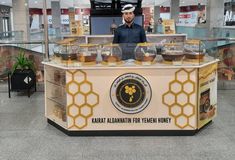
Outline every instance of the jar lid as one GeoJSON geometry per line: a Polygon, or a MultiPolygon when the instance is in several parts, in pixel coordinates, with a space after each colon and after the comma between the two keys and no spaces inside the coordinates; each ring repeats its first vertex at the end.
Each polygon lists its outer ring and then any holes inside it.
{"type": "Polygon", "coordinates": [[[200,40],[193,39],[191,40],[187,40],[186,39],[185,44],[195,45],[199,45],[200,44],[200,40]]]}
{"type": "Polygon", "coordinates": [[[103,45],[103,47],[118,47],[119,45],[120,44],[111,43],[103,45]]]}
{"type": "Polygon", "coordinates": [[[63,45],[72,45],[70,44],[74,45],[74,42],[77,40],[74,38],[67,38],[56,42],[56,44],[63,45]]]}
{"type": "Polygon", "coordinates": [[[91,47],[97,47],[99,45],[97,44],[80,44],[79,47],[88,47],[86,48],[91,47]]]}
{"type": "Polygon", "coordinates": [[[182,43],[165,43],[164,46],[183,46],[182,43]]]}
{"type": "Polygon", "coordinates": [[[138,43],[137,46],[144,47],[153,46],[155,44],[153,43],[145,42],[143,43],[138,43]]]}

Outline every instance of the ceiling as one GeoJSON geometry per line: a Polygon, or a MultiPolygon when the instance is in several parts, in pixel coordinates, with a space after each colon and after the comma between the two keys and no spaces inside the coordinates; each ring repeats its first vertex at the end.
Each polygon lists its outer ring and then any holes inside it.
{"type": "MultiPolygon", "coordinates": [[[[47,7],[50,8],[51,8],[50,3],[51,5],[51,1],[60,1],[61,3],[61,7],[64,8],[74,7],[81,8],[89,8],[90,6],[90,0],[47,0],[47,7]]],[[[170,6],[170,0],[143,0],[142,6],[170,6]]],[[[205,4],[207,3],[207,0],[180,0],[180,6],[197,5],[198,3],[205,4]]],[[[43,6],[43,0],[28,0],[28,4],[26,2],[25,5],[30,5],[28,6],[31,8],[42,8],[43,6]]],[[[16,0],[1,0],[0,5],[3,5],[12,6],[12,1],[18,1],[16,0]]],[[[102,1],[106,1],[108,0],[104,0],[102,1]]],[[[27,0],[24,1],[27,2],[27,0]]]]}

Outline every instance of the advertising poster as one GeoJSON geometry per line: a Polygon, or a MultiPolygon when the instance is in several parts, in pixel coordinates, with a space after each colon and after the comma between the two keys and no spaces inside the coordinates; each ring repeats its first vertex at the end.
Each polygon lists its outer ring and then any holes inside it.
{"type": "Polygon", "coordinates": [[[75,12],[74,8],[69,8],[69,21],[70,25],[69,23],[70,27],[70,32],[72,35],[77,34],[77,27],[75,19],[75,12]]]}
{"type": "Polygon", "coordinates": [[[180,25],[191,26],[195,26],[198,22],[198,12],[182,12],[184,13],[180,13],[179,16],[179,23],[180,25]]]}
{"type": "Polygon", "coordinates": [[[162,22],[163,26],[163,33],[166,34],[175,34],[176,33],[175,26],[175,21],[172,19],[168,20],[163,20],[163,24],[162,22]]]}
{"type": "Polygon", "coordinates": [[[199,10],[198,13],[198,24],[205,24],[206,22],[206,8],[202,10],[199,10]]]}
{"type": "Polygon", "coordinates": [[[198,119],[198,127],[199,129],[209,122],[216,116],[217,108],[217,64],[213,64],[203,68],[199,69],[199,87],[198,106],[198,110],[199,114],[198,119]]]}
{"type": "Polygon", "coordinates": [[[227,26],[235,26],[235,9],[234,5],[235,7],[235,2],[225,2],[224,5],[224,25],[227,26]]]}

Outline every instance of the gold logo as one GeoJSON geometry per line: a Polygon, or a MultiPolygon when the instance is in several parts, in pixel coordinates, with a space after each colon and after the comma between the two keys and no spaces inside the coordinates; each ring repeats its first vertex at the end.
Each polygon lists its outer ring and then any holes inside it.
{"type": "Polygon", "coordinates": [[[129,87],[128,84],[125,88],[125,93],[129,95],[130,96],[129,101],[130,102],[132,102],[134,97],[134,95],[136,92],[135,86],[129,87]]]}
{"type": "Polygon", "coordinates": [[[137,74],[133,73],[129,73],[120,76],[114,81],[111,87],[110,94],[111,100],[114,106],[120,111],[124,113],[131,114],[138,113],[142,111],[147,107],[150,102],[152,94],[151,89],[149,84],[145,78],[137,74]]]}

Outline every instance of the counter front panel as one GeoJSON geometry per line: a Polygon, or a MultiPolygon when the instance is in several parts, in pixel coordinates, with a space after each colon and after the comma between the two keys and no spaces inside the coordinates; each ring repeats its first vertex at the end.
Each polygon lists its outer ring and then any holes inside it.
{"type": "MultiPolygon", "coordinates": [[[[48,84],[52,81],[46,81],[46,104],[47,118],[69,131],[75,132],[84,131],[176,131],[196,131],[212,120],[216,113],[216,109],[217,101],[216,97],[217,73],[217,64],[216,63],[200,68],[163,68],[133,69],[97,70],[91,69],[69,69],[64,70],[65,74],[63,76],[54,74],[46,74],[46,79],[53,79],[58,82],[66,80],[65,85],[60,85],[63,89],[57,91],[61,98],[57,106],[55,99],[49,97],[56,83],[48,84]],[[65,89],[66,96],[63,95],[65,89]],[[66,113],[66,118],[62,115],[66,113]],[[59,123],[56,122],[60,119],[59,123]]],[[[50,72],[58,68],[46,65],[45,70],[50,72]]]]}

